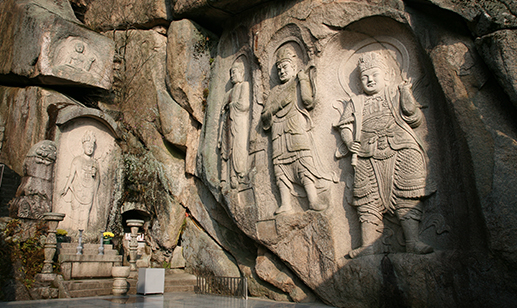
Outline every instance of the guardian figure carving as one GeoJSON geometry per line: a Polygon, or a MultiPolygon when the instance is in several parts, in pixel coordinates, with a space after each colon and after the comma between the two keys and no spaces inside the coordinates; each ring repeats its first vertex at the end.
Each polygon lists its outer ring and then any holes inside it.
{"type": "Polygon", "coordinates": [[[419,240],[419,225],[422,215],[422,199],[433,192],[431,186],[426,184],[427,166],[425,152],[420,141],[412,129],[421,125],[423,115],[413,96],[410,82],[404,81],[397,86],[389,84],[392,77],[385,53],[374,51],[365,53],[360,57],[357,66],[360,73],[360,81],[364,93],[351,97],[351,101],[347,104],[338,124],[342,139],[352,154],[352,164],[355,170],[353,193],[353,204],[357,209],[361,226],[362,246],[349,252],[351,258],[375,253],[374,243],[379,239],[384,215],[388,213],[397,217],[400,222],[405,238],[407,252],[421,254],[433,252],[433,248],[419,240]]]}
{"type": "Polygon", "coordinates": [[[264,130],[271,132],[272,146],[272,156],[275,175],[281,198],[281,206],[276,210],[275,214],[292,212],[291,194],[295,194],[294,185],[301,185],[304,189],[309,202],[310,209],[321,212],[329,205],[322,203],[317,191],[325,188],[325,180],[330,181],[331,177],[325,174],[315,150],[312,134],[313,123],[308,111],[314,107],[313,90],[309,76],[308,71],[298,68],[298,57],[294,48],[290,45],[284,45],[276,53],[276,66],[279,79],[281,83],[272,89],[262,112],[261,118],[264,130]]]}

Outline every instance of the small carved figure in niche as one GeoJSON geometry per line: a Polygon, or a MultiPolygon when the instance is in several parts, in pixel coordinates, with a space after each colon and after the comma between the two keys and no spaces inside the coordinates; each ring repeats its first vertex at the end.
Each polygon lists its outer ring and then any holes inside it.
{"type": "Polygon", "coordinates": [[[92,209],[100,182],[98,162],[93,157],[96,140],[95,136],[92,131],[87,130],[82,139],[83,154],[75,157],[72,161],[68,178],[66,183],[61,193],[64,197],[70,189],[72,193],[70,219],[78,229],[85,229],[89,223],[92,209]]]}
{"type": "Polygon", "coordinates": [[[380,237],[383,215],[387,213],[396,215],[401,225],[406,241],[406,252],[424,254],[432,252],[433,248],[419,240],[419,225],[422,215],[422,199],[435,191],[426,183],[426,155],[421,142],[412,129],[421,125],[423,116],[413,96],[410,83],[406,80],[397,86],[391,86],[390,81],[391,77],[387,59],[385,53],[374,51],[360,56],[357,66],[360,73],[361,83],[364,94],[353,96],[346,106],[337,126],[340,130],[342,139],[352,154],[352,164],[355,169],[353,193],[353,204],[357,209],[361,226],[362,246],[349,252],[351,258],[375,253],[374,244],[380,237]]]}
{"type": "Polygon", "coordinates": [[[96,59],[92,57],[88,58],[85,54],[85,44],[81,42],[77,42],[74,47],[74,51],[73,51],[67,64],[68,65],[74,68],[79,69],[86,71],[90,71],[92,65],[95,60],[96,59]]]}
{"type": "Polygon", "coordinates": [[[322,203],[318,195],[318,189],[323,190],[329,186],[321,180],[331,180],[330,176],[324,175],[324,169],[316,153],[311,131],[313,127],[311,118],[307,110],[314,108],[313,90],[309,76],[310,67],[306,70],[297,70],[298,58],[296,51],[292,45],[283,45],[276,53],[276,67],[281,84],[277,85],[272,89],[261,115],[264,130],[270,130],[272,141],[272,156],[275,175],[281,198],[281,206],[276,210],[275,214],[292,212],[291,194],[295,194],[294,184],[304,186],[310,209],[321,212],[329,205],[322,203]]]}
{"type": "Polygon", "coordinates": [[[245,65],[243,59],[245,57],[239,57],[233,64],[230,70],[230,75],[233,86],[225,98],[221,111],[221,121],[219,134],[218,147],[220,151],[222,160],[221,173],[221,188],[227,189],[227,182],[230,181],[231,188],[237,188],[239,183],[244,183],[247,171],[248,148],[249,114],[250,103],[249,88],[249,82],[245,81],[245,65]]]}
{"type": "Polygon", "coordinates": [[[16,192],[16,198],[10,202],[10,216],[16,218],[37,219],[41,219],[44,213],[51,211],[53,171],[53,167],[56,159],[56,146],[54,142],[49,140],[43,140],[32,147],[29,151],[24,162],[23,169],[23,174],[22,181],[16,192]]]}

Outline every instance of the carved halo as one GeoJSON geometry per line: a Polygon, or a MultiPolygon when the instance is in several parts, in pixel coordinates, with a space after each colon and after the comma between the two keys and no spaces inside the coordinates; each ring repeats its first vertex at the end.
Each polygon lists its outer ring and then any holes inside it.
{"type": "Polygon", "coordinates": [[[396,82],[400,82],[407,77],[410,59],[409,58],[409,54],[405,46],[395,38],[383,36],[369,38],[356,45],[346,53],[341,62],[338,70],[339,80],[341,86],[348,96],[361,93],[361,89],[359,81],[359,73],[357,69],[357,64],[359,56],[366,52],[383,50],[388,51],[392,57],[388,64],[394,70],[396,82]]]}

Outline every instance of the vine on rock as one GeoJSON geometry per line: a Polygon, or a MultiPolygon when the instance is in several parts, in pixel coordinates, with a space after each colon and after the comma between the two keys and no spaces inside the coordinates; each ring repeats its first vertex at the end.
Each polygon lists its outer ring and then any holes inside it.
{"type": "MultiPolygon", "coordinates": [[[[44,243],[46,239],[45,235],[47,227],[45,222],[41,221],[36,223],[30,222],[25,222],[18,219],[11,219],[0,232],[0,286],[5,286],[9,280],[15,279],[19,281],[29,290],[35,281],[35,275],[41,272],[43,266],[44,256],[44,243]]],[[[8,299],[9,294],[5,294],[1,287],[0,290],[0,300],[8,299]]]]}

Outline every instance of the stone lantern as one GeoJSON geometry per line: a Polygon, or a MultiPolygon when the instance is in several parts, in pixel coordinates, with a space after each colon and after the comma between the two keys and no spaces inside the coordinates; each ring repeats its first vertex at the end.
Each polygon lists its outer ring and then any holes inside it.
{"type": "Polygon", "coordinates": [[[138,247],[137,236],[139,228],[143,226],[144,222],[144,220],[134,219],[127,219],[126,222],[127,226],[131,228],[131,238],[129,246],[130,262],[130,270],[131,272],[130,277],[135,277],[137,272],[136,262],[137,250],[138,247]]]}

